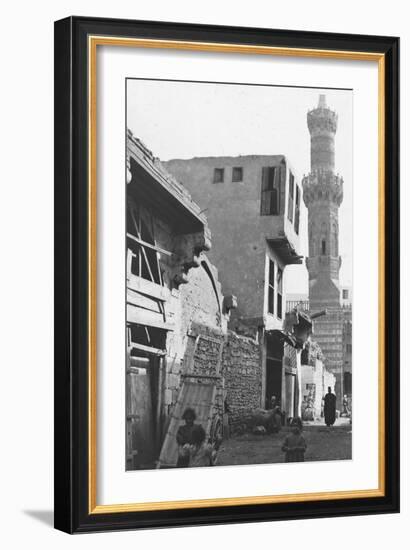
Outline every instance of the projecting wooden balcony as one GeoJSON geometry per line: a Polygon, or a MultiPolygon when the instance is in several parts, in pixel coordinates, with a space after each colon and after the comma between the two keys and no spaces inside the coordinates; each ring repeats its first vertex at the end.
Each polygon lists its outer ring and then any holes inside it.
{"type": "Polygon", "coordinates": [[[283,261],[285,265],[294,264],[302,264],[303,260],[303,256],[299,255],[296,251],[295,248],[286,236],[282,236],[284,237],[268,238],[267,237],[267,241],[281,260],[283,261]]]}

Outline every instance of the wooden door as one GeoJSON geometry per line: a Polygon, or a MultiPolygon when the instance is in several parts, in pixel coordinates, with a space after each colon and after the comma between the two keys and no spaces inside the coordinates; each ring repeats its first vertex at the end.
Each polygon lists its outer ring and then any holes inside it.
{"type": "Polygon", "coordinates": [[[127,468],[132,469],[153,467],[157,454],[156,436],[157,430],[156,424],[158,392],[158,358],[150,356],[133,358],[133,366],[128,367],[127,376],[127,468]]]}

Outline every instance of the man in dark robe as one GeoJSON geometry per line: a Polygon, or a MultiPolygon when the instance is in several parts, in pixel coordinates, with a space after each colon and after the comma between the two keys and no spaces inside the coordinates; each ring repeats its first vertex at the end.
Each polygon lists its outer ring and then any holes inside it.
{"type": "Polygon", "coordinates": [[[328,387],[328,392],[325,397],[324,402],[324,412],[325,422],[328,427],[333,425],[335,421],[336,417],[336,396],[332,392],[331,387],[328,387]]]}

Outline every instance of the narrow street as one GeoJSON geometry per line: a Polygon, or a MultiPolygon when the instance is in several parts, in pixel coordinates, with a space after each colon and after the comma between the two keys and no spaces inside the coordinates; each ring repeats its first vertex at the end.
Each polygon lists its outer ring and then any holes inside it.
{"type": "MultiPolygon", "coordinates": [[[[229,465],[275,463],[284,462],[284,454],[281,450],[284,439],[291,429],[286,427],[281,430],[278,434],[256,435],[249,433],[224,440],[219,451],[217,465],[229,465]]],[[[328,428],[322,423],[312,423],[304,426],[303,435],[307,444],[307,450],[305,456],[305,461],[319,461],[351,459],[352,451],[352,435],[351,426],[346,419],[339,419],[333,427],[328,428]]]]}

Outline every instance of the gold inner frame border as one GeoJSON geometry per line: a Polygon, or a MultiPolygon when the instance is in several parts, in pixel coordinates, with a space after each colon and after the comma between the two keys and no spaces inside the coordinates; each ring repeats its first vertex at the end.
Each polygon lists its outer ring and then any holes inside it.
{"type": "Polygon", "coordinates": [[[88,366],[89,391],[88,396],[88,514],[98,514],[216,507],[347,499],[358,498],[373,498],[385,496],[385,294],[385,94],[385,57],[383,53],[279,47],[203,42],[145,39],[88,35],[88,126],[89,130],[88,153],[88,200],[89,204],[88,245],[89,299],[88,330],[89,343],[88,366]],[[374,61],[378,63],[378,246],[378,295],[379,299],[378,336],[378,384],[379,413],[378,418],[378,488],[375,489],[242,497],[131,503],[97,505],[97,454],[96,450],[97,430],[97,351],[96,332],[97,314],[96,291],[97,242],[96,222],[97,164],[96,152],[97,140],[96,114],[97,110],[97,46],[111,46],[215,52],[222,53],[243,53],[265,55],[294,57],[327,58],[338,60],[374,61]]]}

